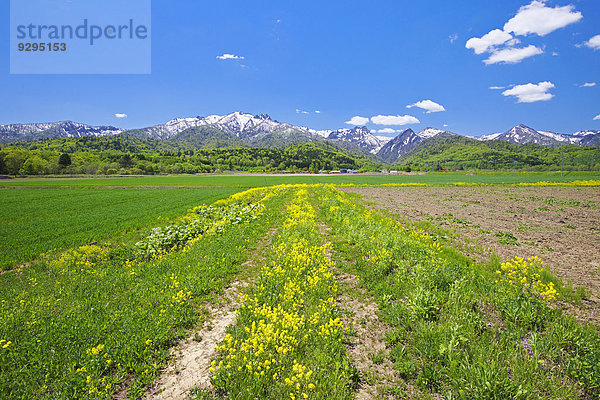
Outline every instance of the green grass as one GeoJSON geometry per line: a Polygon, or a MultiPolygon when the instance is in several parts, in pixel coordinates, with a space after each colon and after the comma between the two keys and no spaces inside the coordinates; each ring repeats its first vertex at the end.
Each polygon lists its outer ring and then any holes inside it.
{"type": "Polygon", "coordinates": [[[476,175],[469,173],[447,172],[449,173],[429,173],[421,175],[347,174],[324,176],[315,176],[311,175],[299,176],[279,175],[275,176],[267,175],[246,175],[242,174],[228,175],[197,175],[121,177],[83,178],[23,178],[0,180],[0,186],[31,186],[35,187],[56,186],[79,187],[114,186],[215,186],[238,187],[254,187],[284,184],[315,184],[319,183],[338,184],[365,184],[369,185],[403,183],[418,183],[434,185],[444,185],[460,182],[501,185],[528,182],[548,181],[555,182],[566,182],[578,180],[600,179],[600,173],[567,172],[561,177],[559,172],[528,173],[494,172],[483,172],[476,175]]]}
{"type": "Polygon", "coordinates": [[[2,270],[31,261],[43,253],[55,249],[60,250],[104,239],[108,237],[132,231],[148,225],[161,225],[159,218],[169,219],[183,214],[189,208],[225,197],[237,191],[231,188],[195,189],[77,189],[49,188],[37,189],[0,190],[0,266],[2,270]]]}
{"type": "MultiPolygon", "coordinates": [[[[495,271],[501,269],[498,260],[492,260],[486,265],[477,264],[451,248],[443,248],[430,235],[408,229],[381,214],[366,210],[355,198],[333,192],[322,197],[323,217],[332,228],[331,233],[335,248],[346,261],[345,268],[360,277],[362,283],[377,300],[383,320],[393,328],[386,338],[390,351],[388,356],[403,380],[397,383],[399,389],[417,388],[424,397],[430,394],[441,394],[447,398],[474,399],[598,398],[600,394],[600,339],[596,325],[581,325],[552,305],[553,300],[502,279],[495,271]]],[[[573,297],[568,287],[564,287],[545,271],[540,279],[546,284],[554,283],[563,301],[573,297]]]]}
{"type": "MultiPolygon", "coordinates": [[[[600,338],[597,326],[581,324],[554,306],[552,297],[512,284],[497,272],[500,262],[496,258],[485,264],[475,263],[454,249],[441,246],[436,237],[405,227],[382,213],[367,210],[357,196],[326,186],[299,188],[254,189],[191,212],[144,237],[166,251],[150,258],[129,240],[98,246],[85,246],[38,259],[27,267],[0,275],[0,398],[111,398],[125,388],[130,398],[141,398],[168,361],[170,351],[203,317],[206,303],[218,300],[225,286],[241,274],[249,274],[246,260],[253,258],[257,276],[241,303],[236,324],[229,328],[230,337],[219,348],[212,374],[216,388],[231,398],[354,398],[360,380],[370,379],[346,355],[344,336],[353,333],[336,318],[344,313],[339,294],[353,295],[357,288],[337,287],[328,257],[331,252],[338,268],[358,276],[369,297],[374,297],[381,311],[380,320],[389,325],[386,351],[370,355],[375,364],[390,360],[401,379],[383,390],[398,397],[479,399],[596,398],[600,395],[600,338]],[[269,247],[257,246],[271,228],[278,228],[269,247]],[[321,247],[327,238],[333,246],[321,247]]],[[[113,204],[117,195],[128,193],[115,208],[92,218],[106,222],[128,204],[137,205],[137,221],[152,226],[165,224],[156,221],[161,204],[179,200],[184,209],[236,191],[231,189],[57,189],[5,190],[2,200],[32,217],[45,208],[44,193],[53,198],[56,209],[74,199],[80,207],[68,206],[74,222],[82,204],[113,204]],[[27,209],[27,194],[38,203],[27,209]],[[194,204],[184,205],[181,196],[194,204]]],[[[555,284],[562,301],[573,302],[574,294],[546,271],[538,279],[555,284]]],[[[48,210],[37,223],[51,220],[52,212],[48,210]]],[[[212,397],[210,392],[197,392],[200,398],[212,397]]],[[[123,224],[111,225],[112,233],[119,229],[123,224]]],[[[102,226],[89,227],[90,232],[96,233],[102,226]]]]}
{"type": "MultiPolygon", "coordinates": [[[[185,331],[197,324],[203,313],[203,304],[216,298],[230,281],[245,268],[244,262],[261,238],[274,223],[282,218],[280,198],[272,198],[258,218],[249,223],[227,224],[218,229],[205,232],[200,239],[189,243],[181,250],[148,260],[139,256],[133,245],[101,247],[88,246],[67,252],[61,256],[40,260],[25,268],[0,275],[0,399],[16,398],[111,398],[124,385],[131,398],[139,398],[169,358],[169,348],[189,334],[185,331]]],[[[256,201],[247,197],[241,202],[256,201]]]]}

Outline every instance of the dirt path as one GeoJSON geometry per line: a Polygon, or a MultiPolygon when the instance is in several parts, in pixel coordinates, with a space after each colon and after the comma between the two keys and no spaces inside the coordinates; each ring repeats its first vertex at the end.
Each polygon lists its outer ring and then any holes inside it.
{"type": "Polygon", "coordinates": [[[385,397],[385,388],[393,386],[399,379],[387,353],[387,346],[383,339],[385,335],[391,328],[378,318],[379,308],[372,298],[368,295],[366,291],[358,286],[358,277],[343,272],[338,275],[337,279],[341,287],[356,295],[342,294],[337,300],[338,307],[348,311],[348,313],[344,320],[346,326],[353,326],[355,334],[351,336],[347,344],[348,355],[359,371],[361,378],[360,385],[356,395],[356,399],[363,400],[385,397]]]}
{"type": "Polygon", "coordinates": [[[228,301],[224,304],[217,307],[210,305],[205,308],[212,317],[200,330],[193,332],[189,338],[179,344],[171,353],[172,361],[156,383],[155,388],[147,394],[146,399],[164,399],[181,400],[190,398],[190,390],[194,388],[203,389],[210,389],[210,362],[216,355],[216,347],[225,337],[227,327],[235,323],[236,319],[236,314],[235,310],[239,304],[237,300],[240,288],[248,284],[236,281],[226,290],[225,297],[228,301]]]}
{"type": "MultiPolygon", "coordinates": [[[[240,306],[239,297],[242,290],[249,285],[251,278],[234,282],[226,289],[222,300],[216,304],[209,304],[205,306],[210,318],[199,330],[192,332],[188,339],[181,342],[171,351],[171,361],[154,386],[149,389],[146,394],[146,399],[177,400],[189,399],[191,390],[195,389],[212,391],[210,368],[211,360],[217,355],[216,347],[225,338],[227,328],[236,322],[237,314],[236,309],[240,306]]],[[[259,242],[256,248],[243,265],[247,269],[256,269],[264,259],[265,250],[271,242],[276,231],[273,227],[259,242]]]]}
{"type": "MultiPolygon", "coordinates": [[[[374,300],[364,288],[360,287],[359,278],[354,275],[342,271],[334,266],[337,281],[342,292],[336,300],[338,307],[345,312],[344,319],[344,326],[353,328],[353,334],[347,338],[346,347],[348,355],[358,370],[361,378],[359,387],[355,399],[364,400],[379,398],[385,398],[385,388],[392,386],[400,380],[387,354],[387,347],[384,339],[386,334],[391,328],[379,319],[379,308],[374,300]]],[[[331,243],[328,237],[331,230],[326,224],[320,224],[319,228],[327,243],[331,243]]],[[[332,259],[332,253],[327,255],[332,259]]]]}

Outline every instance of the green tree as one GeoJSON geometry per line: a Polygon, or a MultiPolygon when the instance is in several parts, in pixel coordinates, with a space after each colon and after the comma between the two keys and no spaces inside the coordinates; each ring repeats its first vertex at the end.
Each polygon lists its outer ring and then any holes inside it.
{"type": "Polygon", "coordinates": [[[6,166],[5,168],[9,174],[16,175],[18,174],[27,158],[27,154],[23,151],[10,151],[4,158],[6,166]]]}
{"type": "Polygon", "coordinates": [[[66,153],[62,153],[59,158],[58,164],[64,167],[71,165],[72,163],[71,157],[66,153]]]}
{"type": "Polygon", "coordinates": [[[123,168],[128,168],[132,166],[133,166],[133,161],[130,155],[128,154],[124,154],[119,160],[119,165],[123,168]]]}
{"type": "Polygon", "coordinates": [[[18,174],[25,175],[39,175],[46,174],[48,169],[49,164],[47,161],[36,155],[28,158],[23,164],[18,174]]]}

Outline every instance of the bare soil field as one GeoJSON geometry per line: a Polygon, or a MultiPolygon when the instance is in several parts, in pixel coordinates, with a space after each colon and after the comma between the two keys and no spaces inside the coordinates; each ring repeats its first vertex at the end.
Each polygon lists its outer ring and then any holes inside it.
{"type": "Polygon", "coordinates": [[[545,262],[553,273],[576,286],[582,286],[590,292],[589,301],[584,301],[581,318],[600,322],[600,190],[596,187],[404,187],[395,188],[365,187],[361,188],[345,188],[346,191],[365,195],[365,199],[374,203],[373,208],[383,208],[404,218],[406,222],[429,221],[434,225],[456,232],[458,239],[463,241],[463,249],[471,256],[484,260],[495,252],[504,262],[515,256],[528,257],[537,255],[545,262]]]}

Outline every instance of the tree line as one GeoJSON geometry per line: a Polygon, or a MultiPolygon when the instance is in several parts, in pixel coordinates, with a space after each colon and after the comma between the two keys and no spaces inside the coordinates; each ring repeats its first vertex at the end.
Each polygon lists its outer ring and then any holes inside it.
{"type": "Polygon", "coordinates": [[[69,152],[36,148],[32,149],[27,146],[8,146],[0,149],[0,175],[94,174],[108,175],[115,174],[157,174],[206,173],[226,170],[260,172],[336,170],[341,168],[371,170],[378,168],[371,160],[320,147],[314,144],[291,145],[284,149],[249,148],[184,150],[170,149],[154,150],[145,148],[143,152],[128,152],[114,149],[106,150],[82,149],[69,152]]]}

